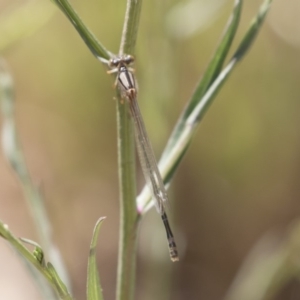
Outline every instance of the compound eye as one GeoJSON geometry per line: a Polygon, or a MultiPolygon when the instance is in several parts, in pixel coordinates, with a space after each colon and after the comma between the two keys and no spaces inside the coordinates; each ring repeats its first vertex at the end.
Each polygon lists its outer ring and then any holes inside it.
{"type": "Polygon", "coordinates": [[[110,66],[113,67],[117,67],[119,65],[120,61],[120,59],[116,58],[112,59],[111,59],[109,63],[110,66]]]}
{"type": "Polygon", "coordinates": [[[129,64],[133,62],[134,62],[134,57],[130,55],[126,55],[126,58],[125,56],[124,61],[127,63],[125,64],[129,64]]]}

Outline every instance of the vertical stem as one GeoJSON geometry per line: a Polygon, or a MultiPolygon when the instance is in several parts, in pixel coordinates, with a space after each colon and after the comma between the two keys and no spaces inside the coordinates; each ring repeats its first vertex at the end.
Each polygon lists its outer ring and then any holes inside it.
{"type": "MultiPolygon", "coordinates": [[[[136,204],[135,154],[134,147],[134,139],[133,128],[128,110],[127,104],[122,104],[121,101],[117,101],[118,140],[118,154],[119,174],[120,196],[120,229],[119,252],[118,263],[117,286],[117,300],[130,300],[134,298],[135,274],[136,256],[137,234],[139,216],[137,211],[136,204]]],[[[133,54],[137,36],[138,26],[142,0],[128,0],[119,54],[133,54]]]]}
{"type": "Polygon", "coordinates": [[[142,4],[142,0],[127,0],[127,6],[124,23],[122,36],[120,48],[119,53],[122,54],[124,53],[129,54],[134,54],[134,50],[136,42],[138,30],[140,14],[142,4]]]}
{"type": "Polygon", "coordinates": [[[117,285],[117,300],[128,300],[133,299],[134,292],[135,274],[137,224],[137,212],[135,199],[136,195],[135,174],[135,158],[133,134],[131,121],[128,116],[127,106],[117,101],[117,108],[118,130],[118,147],[120,194],[120,230],[117,285]]]}

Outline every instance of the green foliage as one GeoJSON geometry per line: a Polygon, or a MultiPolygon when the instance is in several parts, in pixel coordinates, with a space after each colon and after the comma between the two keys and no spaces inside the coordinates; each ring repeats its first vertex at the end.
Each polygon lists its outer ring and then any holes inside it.
{"type": "Polygon", "coordinates": [[[98,273],[96,259],[96,248],[99,232],[101,226],[103,221],[106,218],[100,218],[97,222],[95,226],[91,243],[90,248],[88,267],[87,278],[87,300],[102,300],[103,298],[99,275],[98,273]]]}
{"type": "MultiPolygon", "coordinates": [[[[220,43],[215,52],[204,75],[197,86],[192,96],[177,123],[167,145],[160,162],[160,169],[166,185],[168,185],[173,177],[192,140],[196,129],[221,88],[240,61],[248,51],[260,29],[272,1],[268,0],[264,1],[257,15],[252,22],[242,41],[227,64],[223,68],[237,30],[241,14],[243,0],[236,0],[232,14],[220,43]]],[[[9,230],[6,224],[0,223],[0,235],[10,243],[18,253],[40,272],[61,299],[73,299],[65,280],[61,277],[50,262],[46,263],[43,249],[48,252],[53,242],[47,228],[48,220],[43,205],[42,197],[38,190],[32,183],[28,173],[14,123],[14,110],[12,81],[7,70],[1,69],[0,80],[0,95],[4,120],[4,135],[9,138],[3,141],[7,158],[18,175],[28,201],[33,208],[33,214],[36,220],[37,228],[42,227],[41,234],[45,239],[42,247],[32,241],[22,240],[34,246],[34,251],[30,252],[9,230]]],[[[148,193],[145,188],[136,200],[135,191],[135,176],[133,130],[126,106],[117,101],[118,131],[118,141],[121,214],[117,293],[117,300],[129,300],[134,298],[136,249],[138,228],[141,217],[153,206],[148,193]]],[[[108,51],[88,28],[69,2],[65,0],[51,0],[57,5],[70,21],[94,56],[105,64],[113,56],[112,52],[108,51]]],[[[119,54],[134,54],[142,4],[141,0],[128,0],[120,47],[119,54]]],[[[103,217],[96,223],[91,243],[88,267],[87,290],[87,300],[103,299],[99,276],[96,264],[96,246],[98,234],[103,217]]],[[[0,45],[0,50],[24,35],[20,33],[0,45]]]]}
{"type": "MultiPolygon", "coordinates": [[[[21,241],[12,234],[9,229],[8,226],[0,221],[0,236],[7,240],[14,249],[25,259],[40,272],[40,273],[49,283],[57,293],[61,299],[68,300],[73,300],[69,293],[66,287],[55,270],[53,266],[49,263],[45,264],[44,259],[41,259],[41,255],[44,251],[39,246],[35,248],[33,253],[28,250],[21,242],[21,241]]],[[[31,241],[30,240],[30,244],[37,244],[31,241]]],[[[28,243],[28,240],[25,241],[28,243]]]]}
{"type": "Polygon", "coordinates": [[[108,60],[107,59],[111,58],[111,53],[107,51],[103,45],[99,42],[95,36],[88,28],[81,19],[75,10],[67,0],[52,0],[53,2],[57,4],[57,5],[70,21],[77,31],[92,53],[98,60],[104,59],[108,60]]]}

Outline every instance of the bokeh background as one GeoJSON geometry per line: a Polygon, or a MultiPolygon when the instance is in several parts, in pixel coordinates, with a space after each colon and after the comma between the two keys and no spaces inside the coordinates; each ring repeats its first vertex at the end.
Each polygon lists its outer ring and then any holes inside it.
{"type": "MultiPolygon", "coordinates": [[[[144,219],[139,234],[136,299],[202,299],[217,300],[225,298],[247,256],[260,240],[259,256],[263,253],[268,257],[289,238],[289,234],[300,214],[300,120],[299,116],[300,106],[300,2],[296,0],[276,0],[273,4],[266,21],[253,47],[222,89],[203,121],[175,177],[170,189],[172,225],[178,242],[181,259],[179,263],[170,264],[162,223],[154,211],[149,212],[144,219]]],[[[8,61],[15,83],[16,107],[16,120],[27,162],[34,181],[42,189],[55,240],[61,251],[71,277],[74,295],[78,300],[85,299],[85,287],[87,260],[93,227],[100,216],[108,216],[100,230],[98,250],[98,263],[105,299],[115,299],[119,216],[116,131],[116,115],[113,82],[99,62],[94,58],[64,15],[57,8],[49,21],[30,35],[11,43],[1,54],[8,61]]],[[[139,102],[156,156],[160,156],[175,123],[206,67],[220,38],[233,7],[233,1],[218,0],[176,1],[144,0],[136,51],[136,70],[139,83],[139,102]]],[[[37,240],[35,228],[18,181],[0,152],[0,217],[16,235],[37,240]]],[[[126,1],[81,1],[72,1],[82,18],[109,50],[116,53],[119,46],[126,1]]],[[[27,300],[41,299],[38,289],[17,256],[4,240],[0,240],[0,299],[27,300]]],[[[262,1],[245,1],[241,21],[232,52],[239,42],[262,1]]],[[[290,280],[271,299],[300,300],[300,285],[296,279],[290,280]]],[[[0,0],[0,19],[6,17],[28,1],[22,0],[0,0]]],[[[139,168],[138,173],[138,191],[143,187],[144,181],[139,168]]],[[[28,22],[41,12],[30,9],[28,22]]],[[[16,29],[27,19],[17,20],[16,29]]],[[[7,28],[0,29],[3,34],[7,28]]]]}

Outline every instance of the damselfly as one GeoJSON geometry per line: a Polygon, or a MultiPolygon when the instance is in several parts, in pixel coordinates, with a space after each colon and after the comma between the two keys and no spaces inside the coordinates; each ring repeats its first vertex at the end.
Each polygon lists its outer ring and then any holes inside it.
{"type": "Polygon", "coordinates": [[[108,73],[113,73],[117,72],[117,85],[121,93],[122,98],[124,98],[128,101],[131,115],[134,124],[135,138],[140,161],[143,173],[147,184],[152,194],[156,209],[162,219],[166,231],[168,242],[171,261],[179,261],[178,253],[174,237],[170,227],[166,211],[166,207],[168,200],[167,193],[151,146],[145,127],[144,123],[137,101],[137,94],[136,81],[132,70],[129,65],[134,62],[134,58],[129,55],[124,55],[110,60],[109,65],[111,69],[108,73]]]}

